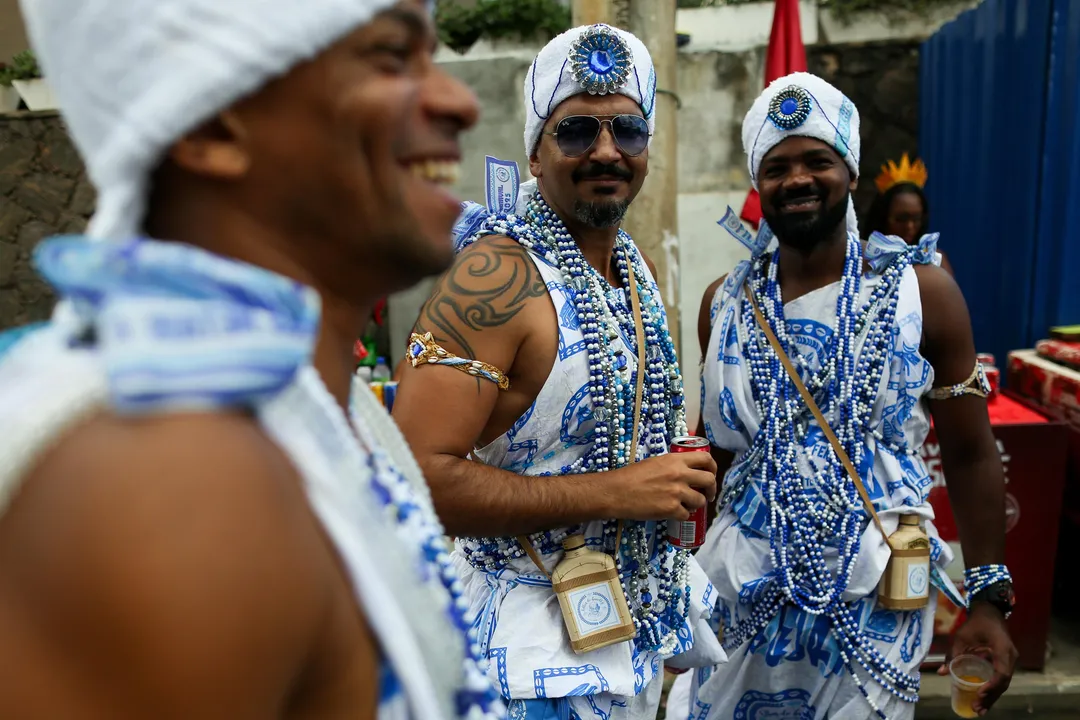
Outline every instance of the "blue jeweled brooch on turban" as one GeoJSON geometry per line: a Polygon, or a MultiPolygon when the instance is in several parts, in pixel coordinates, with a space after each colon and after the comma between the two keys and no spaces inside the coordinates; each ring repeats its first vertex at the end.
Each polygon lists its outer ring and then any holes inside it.
{"type": "Polygon", "coordinates": [[[589,93],[595,95],[604,95],[618,92],[626,83],[633,67],[633,56],[627,44],[613,29],[606,25],[600,24],[590,27],[572,44],[569,58],[572,76],[589,93]]]}
{"type": "Polygon", "coordinates": [[[812,102],[809,94],[804,88],[793,85],[778,92],[772,99],[769,106],[768,118],[775,126],[782,130],[792,130],[802,125],[809,117],[812,107],[812,102]]]}

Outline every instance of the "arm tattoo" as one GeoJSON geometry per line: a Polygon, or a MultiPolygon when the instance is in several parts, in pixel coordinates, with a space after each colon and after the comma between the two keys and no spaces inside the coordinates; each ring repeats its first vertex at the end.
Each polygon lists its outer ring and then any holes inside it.
{"type": "Polygon", "coordinates": [[[546,284],[524,249],[512,241],[496,241],[477,245],[461,255],[436,287],[426,304],[417,323],[417,332],[431,332],[438,338],[453,341],[461,347],[470,359],[478,359],[466,336],[468,332],[477,332],[502,326],[516,316],[532,298],[547,296],[546,284]]]}

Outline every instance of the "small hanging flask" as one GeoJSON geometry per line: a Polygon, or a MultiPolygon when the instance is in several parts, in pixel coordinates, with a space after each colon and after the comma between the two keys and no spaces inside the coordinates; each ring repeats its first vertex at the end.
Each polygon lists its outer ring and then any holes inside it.
{"type": "Polygon", "coordinates": [[[930,544],[928,536],[920,523],[920,517],[914,513],[900,516],[898,529],[888,538],[891,555],[879,587],[878,603],[882,607],[893,610],[914,610],[926,607],[929,601],[930,575],[930,544]]]}
{"type": "Polygon", "coordinates": [[[576,533],[563,541],[565,554],[551,575],[553,588],[558,598],[573,650],[579,654],[635,638],[636,632],[613,558],[605,553],[587,549],[584,536],[576,533]]]}

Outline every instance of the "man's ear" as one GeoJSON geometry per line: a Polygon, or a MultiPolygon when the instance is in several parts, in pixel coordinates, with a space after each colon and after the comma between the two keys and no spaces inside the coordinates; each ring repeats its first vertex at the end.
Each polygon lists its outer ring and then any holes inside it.
{"type": "Polygon", "coordinates": [[[541,164],[537,152],[535,151],[529,156],[529,165],[530,171],[533,177],[538,178],[542,176],[541,164]]]}
{"type": "Polygon", "coordinates": [[[858,185],[858,177],[851,173],[850,168],[849,169],[849,175],[851,179],[849,183],[849,189],[852,193],[857,189],[858,185]]]}
{"type": "Polygon", "coordinates": [[[178,167],[193,174],[226,180],[244,177],[251,165],[251,158],[247,142],[248,134],[243,122],[233,110],[227,110],[185,135],[169,149],[168,158],[178,167]]]}

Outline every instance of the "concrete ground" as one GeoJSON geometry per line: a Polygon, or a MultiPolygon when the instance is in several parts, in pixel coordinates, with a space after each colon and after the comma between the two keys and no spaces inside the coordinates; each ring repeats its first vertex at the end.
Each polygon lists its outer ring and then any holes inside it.
{"type": "MultiPolygon", "coordinates": [[[[1043,672],[1021,672],[1015,675],[1009,690],[986,717],[1001,720],[1076,720],[1080,719],[1080,623],[1061,623],[1056,621],[1052,624],[1048,662],[1043,672]]],[[[916,720],[953,720],[957,717],[951,710],[949,680],[934,673],[923,673],[921,699],[916,711],[916,720]]],[[[659,717],[663,720],[664,713],[662,708],[659,717]]],[[[673,678],[669,675],[667,679],[669,685],[673,678]]]]}

